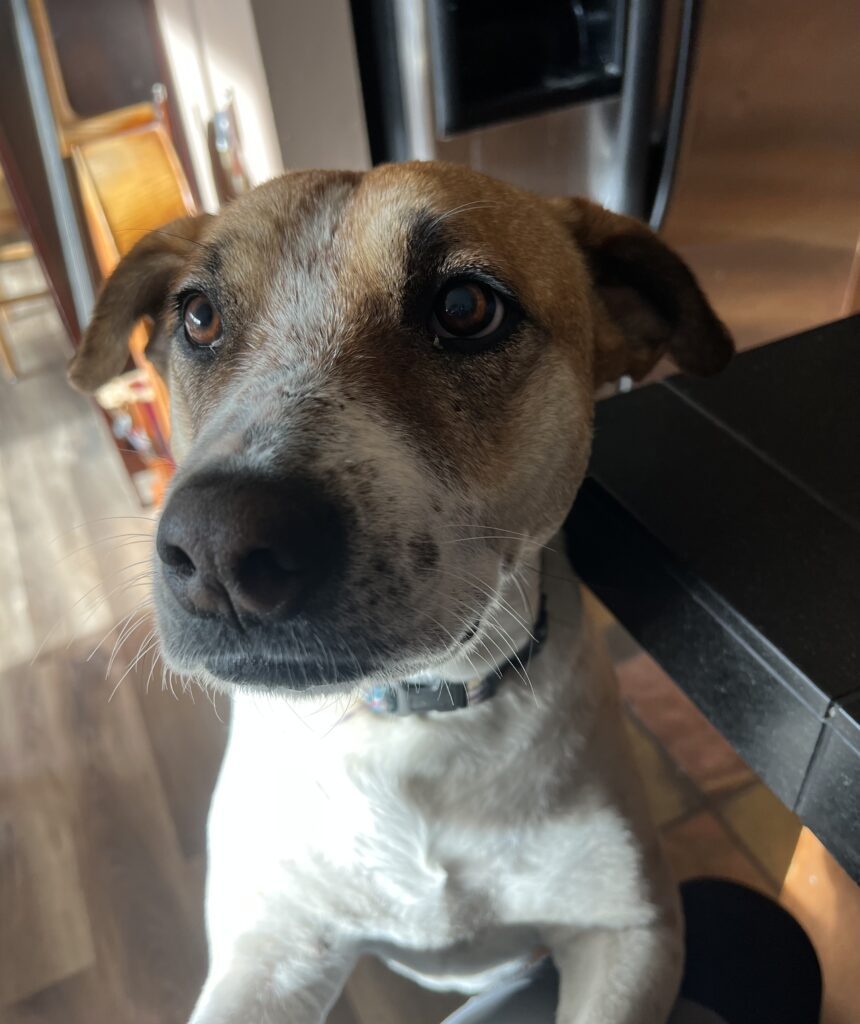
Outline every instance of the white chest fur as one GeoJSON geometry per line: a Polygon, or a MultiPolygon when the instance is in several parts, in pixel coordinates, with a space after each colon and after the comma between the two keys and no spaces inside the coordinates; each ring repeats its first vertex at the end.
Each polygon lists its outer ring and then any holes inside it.
{"type": "Polygon", "coordinates": [[[637,868],[637,799],[618,725],[611,675],[581,617],[579,592],[563,558],[550,556],[546,582],[550,639],[529,667],[531,688],[513,672],[491,702],[458,712],[407,717],[377,716],[339,701],[292,704],[278,698],[240,697],[235,700],[230,742],[210,817],[210,863],[207,907],[213,956],[219,956],[219,937],[265,932],[270,943],[295,942],[297,933],[319,934],[321,920],[331,941],[372,948],[423,975],[442,975],[470,991],[485,982],[492,964],[529,951],[541,926],[560,920],[614,926],[644,922],[652,911],[637,868]]]}

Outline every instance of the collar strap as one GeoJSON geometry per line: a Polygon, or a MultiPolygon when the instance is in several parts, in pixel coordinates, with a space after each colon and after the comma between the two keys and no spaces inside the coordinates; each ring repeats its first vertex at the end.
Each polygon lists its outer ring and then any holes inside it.
{"type": "Polygon", "coordinates": [[[364,695],[364,703],[372,712],[404,716],[417,713],[453,711],[485,702],[495,695],[508,670],[512,668],[522,671],[544,644],[548,630],[548,621],[545,595],[542,594],[539,615],[528,642],[513,655],[486,675],[455,682],[442,680],[425,683],[400,682],[373,687],[364,695]]]}

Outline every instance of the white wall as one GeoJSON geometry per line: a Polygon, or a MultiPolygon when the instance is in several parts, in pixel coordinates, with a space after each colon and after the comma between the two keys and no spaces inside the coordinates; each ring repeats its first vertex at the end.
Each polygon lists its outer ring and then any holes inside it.
{"type": "Polygon", "coordinates": [[[229,90],[233,90],[238,124],[248,173],[255,185],[283,171],[277,133],[250,0],[155,0],[156,11],[174,81],[175,98],[180,110],[203,205],[208,210],[217,211],[218,201],[212,176],[206,140],[206,124],[229,90]]]}
{"type": "Polygon", "coordinates": [[[293,168],[315,167],[360,170],[371,165],[349,0],[251,0],[259,38],[284,165],[293,168]]]}

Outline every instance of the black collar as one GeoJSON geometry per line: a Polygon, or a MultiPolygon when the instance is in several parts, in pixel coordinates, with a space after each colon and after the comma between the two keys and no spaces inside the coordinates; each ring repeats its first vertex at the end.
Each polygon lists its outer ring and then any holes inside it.
{"type": "Polygon", "coordinates": [[[545,642],[548,630],[548,622],[545,595],[542,594],[539,614],[528,642],[513,655],[486,675],[465,681],[432,681],[425,683],[400,682],[373,687],[364,697],[365,704],[372,712],[392,714],[401,716],[432,711],[447,712],[476,705],[493,698],[509,669],[523,671],[545,642]]]}

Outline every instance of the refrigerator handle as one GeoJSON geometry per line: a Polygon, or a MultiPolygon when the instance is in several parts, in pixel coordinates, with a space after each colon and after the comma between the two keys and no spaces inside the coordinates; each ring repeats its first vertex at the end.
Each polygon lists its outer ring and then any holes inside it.
{"type": "Polygon", "coordinates": [[[694,66],[700,19],[701,7],[700,0],[683,0],[679,33],[662,156],[656,182],[649,220],[650,225],[655,231],[659,230],[664,221],[672,194],[686,119],[688,95],[694,66]]]}

